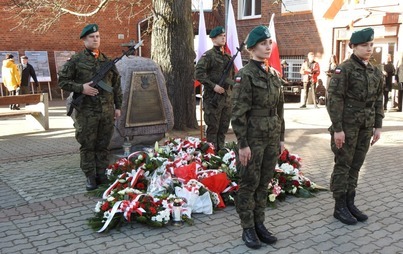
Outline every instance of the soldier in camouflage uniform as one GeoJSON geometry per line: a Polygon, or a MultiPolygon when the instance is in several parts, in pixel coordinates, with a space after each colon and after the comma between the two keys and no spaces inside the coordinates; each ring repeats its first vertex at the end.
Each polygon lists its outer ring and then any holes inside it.
{"type": "Polygon", "coordinates": [[[283,81],[277,71],[265,64],[265,60],[269,58],[271,51],[272,39],[266,26],[258,26],[250,32],[246,44],[252,56],[250,62],[241,69],[235,78],[232,101],[233,105],[231,123],[238,142],[237,167],[240,176],[239,187],[235,202],[243,230],[242,238],[248,247],[256,249],[261,247],[261,242],[272,244],[278,239],[266,229],[264,224],[268,193],[268,185],[273,176],[275,167],[280,151],[284,149],[284,97],[281,85],[283,81]]]}
{"type": "Polygon", "coordinates": [[[233,79],[233,69],[229,74],[225,81],[224,81],[229,88],[226,90],[218,84],[223,74],[224,69],[231,60],[231,56],[224,52],[224,48],[226,41],[225,31],[223,27],[220,26],[215,28],[210,32],[209,36],[212,40],[214,47],[211,49],[205,52],[196,65],[196,79],[202,83],[204,87],[203,102],[204,116],[204,120],[207,126],[206,135],[207,141],[213,143],[217,151],[225,147],[225,135],[227,132],[229,127],[231,115],[231,91],[234,83],[233,79]],[[217,106],[212,105],[211,102],[216,93],[220,94],[217,106]]]}
{"type": "Polygon", "coordinates": [[[63,67],[59,73],[59,86],[63,90],[86,95],[74,120],[74,124],[76,131],[76,138],[80,145],[80,167],[87,177],[86,189],[91,190],[96,189],[98,185],[106,182],[105,170],[109,163],[108,154],[109,156],[108,146],[113,133],[114,123],[114,119],[118,118],[121,114],[122,96],[120,81],[120,76],[115,66],[110,72],[109,70],[103,81],[114,89],[112,93],[99,89],[91,87],[90,82],[92,78],[104,64],[111,60],[99,51],[100,39],[97,24],[90,24],[83,29],[80,37],[83,41],[85,46],[84,50],[74,55],[63,67]]]}
{"type": "Polygon", "coordinates": [[[364,221],[369,218],[355,206],[354,202],[360,169],[363,163],[369,147],[379,140],[381,133],[382,122],[384,115],[382,102],[383,88],[383,77],[382,72],[368,61],[373,53],[373,44],[374,32],[371,27],[355,32],[351,35],[349,46],[354,50],[350,58],[339,65],[335,70],[330,80],[328,92],[327,108],[332,124],[329,129],[331,136],[331,148],[335,156],[335,163],[331,179],[330,187],[335,201],[334,217],[346,224],[355,224],[359,221],[364,221]]]}

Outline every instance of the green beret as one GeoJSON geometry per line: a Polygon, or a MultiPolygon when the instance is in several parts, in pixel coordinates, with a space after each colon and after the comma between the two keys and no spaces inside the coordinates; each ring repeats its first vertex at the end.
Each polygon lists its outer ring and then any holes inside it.
{"type": "Polygon", "coordinates": [[[262,25],[256,27],[250,32],[246,42],[247,48],[250,48],[254,46],[259,42],[271,37],[270,33],[267,27],[262,25]]]}
{"type": "Polygon", "coordinates": [[[213,28],[210,33],[209,36],[210,38],[214,38],[221,34],[225,33],[225,31],[224,27],[220,26],[216,26],[218,27],[213,28]]]}
{"type": "Polygon", "coordinates": [[[350,49],[352,44],[356,44],[355,45],[371,41],[374,39],[374,30],[371,28],[366,28],[361,30],[353,32],[351,36],[349,44],[350,47],[350,49]]]}
{"type": "Polygon", "coordinates": [[[96,24],[89,24],[85,26],[82,31],[80,35],[80,39],[81,39],[87,35],[89,35],[90,34],[98,31],[98,25],[96,24]]]}

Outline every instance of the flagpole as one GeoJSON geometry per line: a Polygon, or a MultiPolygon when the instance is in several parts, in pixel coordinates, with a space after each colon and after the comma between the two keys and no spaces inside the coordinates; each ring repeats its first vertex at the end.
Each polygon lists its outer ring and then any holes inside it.
{"type": "Polygon", "coordinates": [[[228,5],[230,0],[226,0],[224,1],[225,13],[225,28],[227,31],[228,27],[228,5]]]}

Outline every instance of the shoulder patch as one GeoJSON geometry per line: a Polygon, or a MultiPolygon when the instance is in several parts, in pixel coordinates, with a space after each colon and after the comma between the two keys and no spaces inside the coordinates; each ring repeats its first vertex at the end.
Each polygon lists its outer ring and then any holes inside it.
{"type": "Polygon", "coordinates": [[[334,74],[339,74],[343,71],[339,68],[336,68],[334,72],[334,74]]]}
{"type": "Polygon", "coordinates": [[[241,77],[236,77],[235,81],[236,83],[240,83],[241,81],[241,77]]]}

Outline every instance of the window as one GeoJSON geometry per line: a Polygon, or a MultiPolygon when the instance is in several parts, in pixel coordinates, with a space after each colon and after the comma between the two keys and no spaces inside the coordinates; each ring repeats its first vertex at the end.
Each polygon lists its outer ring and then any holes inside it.
{"type": "Polygon", "coordinates": [[[260,18],[261,16],[261,0],[239,0],[239,18],[241,19],[260,18]]]}
{"type": "Polygon", "coordinates": [[[206,12],[211,12],[213,8],[213,0],[192,0],[192,10],[193,12],[197,12],[201,11],[199,9],[200,5],[200,1],[203,1],[203,10],[206,12]]]}
{"type": "Polygon", "coordinates": [[[286,57],[281,57],[281,60],[286,60],[287,64],[288,62],[288,67],[286,68],[285,69],[284,77],[286,78],[290,81],[302,81],[302,78],[300,72],[301,67],[306,57],[307,56],[284,56],[286,57]]]}

